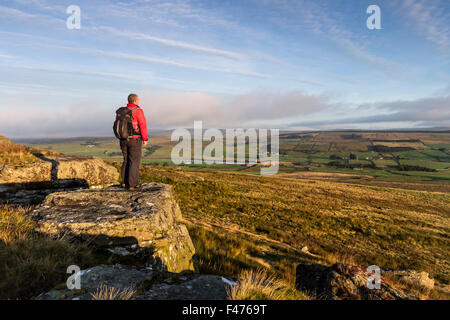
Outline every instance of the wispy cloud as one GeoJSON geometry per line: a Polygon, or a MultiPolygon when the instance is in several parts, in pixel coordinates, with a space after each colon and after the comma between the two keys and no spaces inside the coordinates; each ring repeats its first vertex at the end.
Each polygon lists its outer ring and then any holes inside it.
{"type": "Polygon", "coordinates": [[[124,79],[134,81],[143,81],[151,79],[182,83],[186,82],[177,79],[173,79],[164,77],[160,77],[154,76],[150,74],[145,74],[145,75],[137,73],[130,75],[115,73],[105,72],[87,71],[83,71],[79,70],[58,68],[44,67],[29,66],[21,65],[1,65],[0,63],[0,67],[18,69],[28,70],[33,71],[39,71],[55,73],[62,73],[72,75],[94,76],[97,77],[111,78],[124,79]]]}
{"type": "MultiPolygon", "coordinates": [[[[153,63],[157,64],[174,66],[182,68],[205,71],[239,75],[247,77],[288,80],[315,86],[324,86],[324,83],[316,80],[299,77],[292,77],[276,75],[244,69],[240,66],[236,68],[220,66],[194,64],[187,62],[173,59],[118,52],[107,50],[80,48],[71,48],[68,46],[62,46],[46,44],[39,44],[37,45],[57,48],[75,50],[82,53],[100,55],[120,59],[153,63]]],[[[124,37],[130,40],[146,40],[162,44],[166,46],[223,57],[244,62],[246,67],[252,65],[252,59],[263,56],[265,60],[269,60],[285,66],[290,65],[279,59],[263,53],[250,55],[234,52],[229,50],[224,50],[211,47],[198,45],[183,41],[178,41],[143,33],[120,30],[114,27],[97,25],[90,25],[82,27],[85,32],[95,31],[97,36],[99,32],[104,33],[106,32],[114,36],[124,37]]],[[[46,21],[48,19],[59,23],[60,27],[65,26],[65,22],[61,19],[54,19],[44,14],[31,14],[15,9],[10,9],[5,7],[5,11],[13,10],[15,15],[25,18],[32,17],[38,22],[46,21]]],[[[52,8],[46,2],[40,1],[36,1],[33,5],[38,6],[42,9],[47,9],[52,8]]],[[[190,9],[184,9],[182,14],[187,16],[190,9]]]]}
{"type": "Polygon", "coordinates": [[[151,41],[162,44],[167,46],[185,49],[199,52],[221,56],[234,59],[242,60],[244,57],[239,54],[234,52],[201,46],[185,42],[177,41],[153,36],[148,34],[125,31],[119,30],[115,28],[103,26],[99,26],[97,27],[91,27],[90,30],[98,30],[103,32],[107,32],[113,35],[118,36],[125,37],[132,40],[146,40],[151,41]]]}
{"type": "Polygon", "coordinates": [[[449,4],[447,0],[442,1],[436,0],[432,1],[422,0],[403,0],[395,3],[395,7],[391,2],[391,6],[396,8],[398,13],[408,24],[408,25],[421,34],[429,41],[435,44],[439,47],[448,50],[450,47],[450,27],[449,23],[450,19],[449,4]]]}
{"type": "Polygon", "coordinates": [[[138,0],[134,1],[125,1],[113,4],[104,9],[110,15],[124,17],[131,19],[142,19],[143,17],[155,23],[169,26],[180,30],[187,28],[190,24],[201,25],[201,29],[219,28],[225,31],[231,32],[235,35],[242,36],[242,38],[268,39],[265,33],[243,25],[237,22],[234,15],[226,15],[213,7],[203,8],[201,2],[194,2],[187,0],[174,0],[170,1],[160,0],[154,0],[150,1],[144,0],[138,0]]]}
{"type": "Polygon", "coordinates": [[[12,59],[16,57],[11,55],[0,54],[0,59],[12,59]]]}
{"type": "Polygon", "coordinates": [[[158,64],[175,66],[178,67],[206,71],[234,74],[252,77],[263,78],[271,78],[271,76],[266,74],[255,72],[240,70],[226,69],[206,66],[196,65],[191,64],[177,61],[173,60],[165,59],[149,56],[135,54],[101,50],[96,49],[92,49],[80,48],[82,49],[65,47],[67,49],[75,50],[83,53],[92,54],[110,57],[120,59],[154,63],[158,64]]]}
{"type": "Polygon", "coordinates": [[[391,75],[397,75],[399,70],[404,69],[401,64],[379,56],[369,51],[361,44],[363,42],[360,36],[346,28],[337,19],[333,17],[334,12],[330,10],[325,2],[310,1],[306,0],[294,1],[271,1],[269,0],[264,2],[275,7],[279,11],[278,15],[274,12],[270,19],[285,28],[300,32],[306,30],[337,44],[348,52],[352,56],[359,60],[379,67],[387,73],[391,75]],[[286,19],[285,16],[293,13],[297,15],[299,19],[286,19]]]}
{"type": "Polygon", "coordinates": [[[65,8],[68,7],[63,5],[57,4],[49,4],[48,1],[42,0],[14,0],[12,1],[20,5],[28,7],[34,7],[38,9],[38,10],[52,12],[65,12],[65,8]]]}
{"type": "Polygon", "coordinates": [[[11,19],[20,19],[25,20],[32,19],[38,17],[38,15],[29,13],[13,8],[6,7],[0,5],[0,17],[8,17],[11,19]]]}
{"type": "Polygon", "coordinates": [[[41,25],[51,25],[55,26],[57,23],[61,28],[65,28],[65,20],[63,19],[56,18],[52,16],[38,13],[29,13],[21,10],[0,5],[0,20],[5,21],[18,21],[22,23],[38,23],[41,25]]]}
{"type": "Polygon", "coordinates": [[[93,49],[88,49],[80,48],[82,49],[69,48],[65,48],[70,49],[89,54],[92,54],[111,57],[121,59],[153,63],[165,65],[169,65],[184,68],[205,71],[239,75],[248,77],[263,78],[267,79],[274,78],[292,80],[313,85],[323,86],[324,84],[318,81],[309,80],[296,77],[286,77],[244,70],[217,68],[219,67],[195,65],[178,61],[148,56],[126,53],[93,49]]]}

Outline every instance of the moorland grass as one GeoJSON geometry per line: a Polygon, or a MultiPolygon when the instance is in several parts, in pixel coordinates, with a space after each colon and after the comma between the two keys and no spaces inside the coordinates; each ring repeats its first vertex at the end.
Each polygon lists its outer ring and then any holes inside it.
{"type": "Polygon", "coordinates": [[[13,208],[3,205],[0,210],[0,299],[28,299],[50,289],[57,284],[65,281],[69,275],[66,273],[67,267],[74,264],[82,267],[94,264],[94,257],[90,250],[84,245],[74,245],[62,239],[50,238],[36,232],[34,223],[26,218],[29,211],[25,208],[13,208]]]}
{"type": "Polygon", "coordinates": [[[199,256],[203,259],[205,268],[215,269],[219,272],[226,269],[235,274],[242,268],[229,266],[228,261],[238,261],[249,268],[254,268],[253,262],[262,259],[287,277],[292,277],[293,266],[301,257],[300,248],[307,246],[312,253],[332,262],[339,256],[351,256],[354,261],[364,266],[375,265],[389,269],[411,269],[427,271],[440,282],[448,283],[450,279],[450,269],[449,264],[450,198],[448,194],[373,187],[300,179],[281,178],[219,172],[212,172],[150,166],[143,166],[141,170],[142,181],[155,181],[172,184],[185,220],[207,222],[242,230],[254,235],[247,240],[240,234],[217,228],[207,232],[202,232],[191,227],[190,231],[199,256]],[[280,256],[286,260],[280,266],[278,259],[283,244],[289,246],[292,254],[280,256]],[[272,239],[281,245],[268,245],[261,251],[260,237],[272,239]],[[218,250],[212,255],[212,248],[227,248],[218,250]]]}

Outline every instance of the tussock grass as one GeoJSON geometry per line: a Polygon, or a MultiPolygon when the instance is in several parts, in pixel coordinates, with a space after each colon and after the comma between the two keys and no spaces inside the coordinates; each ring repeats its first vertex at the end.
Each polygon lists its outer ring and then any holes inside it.
{"type": "Polygon", "coordinates": [[[91,293],[92,299],[95,300],[130,300],[132,297],[136,292],[133,288],[119,289],[121,288],[110,287],[104,284],[97,288],[97,290],[93,293],[91,293]]]}
{"type": "Polygon", "coordinates": [[[258,270],[246,270],[241,273],[238,280],[234,286],[227,287],[227,295],[229,300],[307,300],[308,298],[306,295],[290,287],[288,284],[272,275],[265,270],[260,269],[258,270]]]}
{"type": "Polygon", "coordinates": [[[35,225],[32,221],[25,219],[26,208],[19,208],[13,209],[6,205],[2,205],[0,208],[0,240],[4,243],[12,243],[13,241],[26,240],[30,235],[33,231],[35,225]]]}
{"type": "Polygon", "coordinates": [[[34,231],[34,222],[26,219],[28,208],[12,208],[5,205],[0,208],[0,299],[28,299],[42,292],[49,290],[58,283],[65,281],[68,276],[66,272],[68,266],[74,264],[83,267],[93,264],[94,258],[90,250],[85,245],[75,245],[61,239],[53,239],[34,231]]]}

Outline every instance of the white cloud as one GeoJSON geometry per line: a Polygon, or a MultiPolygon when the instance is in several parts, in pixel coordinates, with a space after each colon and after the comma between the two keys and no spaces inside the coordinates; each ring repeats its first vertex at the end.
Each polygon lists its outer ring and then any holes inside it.
{"type": "MultiPolygon", "coordinates": [[[[317,95],[309,95],[299,91],[275,92],[260,90],[225,98],[203,92],[189,92],[157,91],[140,91],[141,105],[147,117],[149,129],[170,129],[178,127],[192,127],[195,120],[202,120],[205,127],[269,127],[292,128],[305,127],[318,129],[323,128],[355,127],[364,128],[380,126],[390,127],[384,124],[401,124],[413,127],[450,126],[450,96],[432,97],[408,101],[390,101],[364,104],[349,112],[348,106],[332,102],[329,96],[317,95]],[[330,115],[337,110],[348,111],[338,118],[330,115]],[[306,119],[301,122],[293,119],[306,119]],[[307,119],[322,119],[312,121],[307,119]]],[[[0,120],[0,134],[14,137],[25,136],[65,136],[112,135],[111,129],[114,116],[115,107],[106,107],[94,96],[90,99],[79,100],[66,106],[60,104],[55,110],[27,103],[33,100],[25,94],[6,102],[0,120]],[[11,108],[12,105],[20,107],[11,108]]]]}
{"type": "Polygon", "coordinates": [[[297,91],[279,93],[263,90],[259,90],[245,94],[237,95],[226,100],[220,99],[216,96],[200,92],[184,92],[180,93],[168,92],[149,92],[143,93],[141,99],[143,108],[151,115],[153,123],[158,127],[165,128],[180,126],[191,127],[194,120],[202,120],[205,126],[225,127],[230,126],[248,126],[253,123],[269,124],[274,120],[302,116],[311,115],[336,106],[327,96],[310,95],[297,91]]]}
{"type": "Polygon", "coordinates": [[[439,127],[450,126],[450,95],[445,96],[421,98],[416,100],[405,100],[378,102],[361,104],[356,113],[363,113],[363,116],[357,116],[326,120],[297,122],[289,124],[293,127],[305,126],[318,128],[322,128],[331,125],[345,125],[351,125],[359,127],[366,127],[369,123],[370,125],[388,123],[408,123],[412,126],[423,127],[423,126],[432,127],[439,127]]]}
{"type": "MultiPolygon", "coordinates": [[[[227,98],[221,98],[216,95],[202,92],[149,91],[140,93],[142,107],[147,117],[150,131],[154,128],[192,127],[194,120],[202,120],[205,127],[249,127],[256,123],[269,126],[273,120],[294,117],[311,115],[335,106],[326,96],[319,96],[309,95],[296,91],[280,93],[259,90],[259,91],[227,98]]],[[[78,100],[65,106],[60,104],[55,108],[48,108],[26,102],[32,100],[30,95],[25,94],[6,101],[0,121],[0,134],[13,137],[24,136],[75,136],[112,134],[112,125],[115,108],[102,107],[102,103],[97,98],[78,100]],[[21,107],[11,108],[12,105],[21,107]]]]}

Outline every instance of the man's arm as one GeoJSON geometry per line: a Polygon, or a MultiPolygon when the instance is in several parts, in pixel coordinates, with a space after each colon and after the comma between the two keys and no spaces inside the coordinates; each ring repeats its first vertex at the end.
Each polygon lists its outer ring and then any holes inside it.
{"type": "Polygon", "coordinates": [[[147,129],[147,125],[146,120],[144,113],[142,109],[138,109],[138,113],[137,120],[139,127],[141,135],[143,141],[148,141],[147,129]]]}

